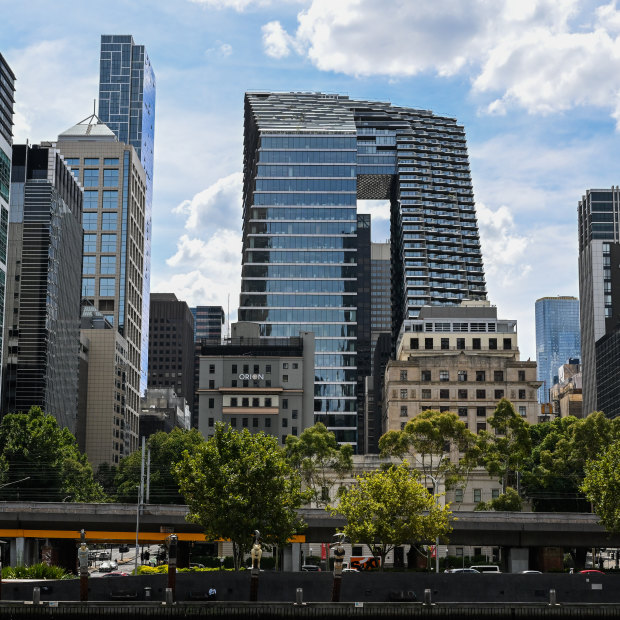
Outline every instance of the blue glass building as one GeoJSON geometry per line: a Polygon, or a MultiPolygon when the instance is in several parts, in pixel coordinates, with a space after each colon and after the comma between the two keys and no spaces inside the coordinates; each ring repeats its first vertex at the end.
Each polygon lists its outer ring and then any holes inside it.
{"type": "Polygon", "coordinates": [[[131,35],[102,35],[101,41],[99,99],[99,118],[115,133],[119,140],[134,147],[146,174],[147,186],[145,213],[143,285],[142,300],[142,328],[140,389],[143,393],[147,386],[151,252],[152,218],[153,163],[156,85],[154,72],[144,46],[135,44],[131,35]]]}
{"type": "Polygon", "coordinates": [[[242,287],[238,319],[260,323],[262,336],[290,337],[307,330],[315,333],[315,420],[324,422],[340,441],[357,445],[356,396],[359,307],[358,274],[357,199],[389,200],[391,207],[392,303],[392,332],[397,336],[405,319],[416,318],[422,305],[451,305],[466,299],[485,299],[486,291],[464,132],[454,119],[436,116],[433,112],[393,106],[388,103],[351,100],[344,96],[315,93],[247,93],[245,103],[242,287]]]}
{"type": "Polygon", "coordinates": [[[535,304],[537,379],[543,382],[538,392],[538,402],[543,403],[549,402],[549,390],[555,384],[559,367],[567,362],[569,358],[581,358],[581,348],[579,308],[579,300],[574,297],[560,296],[556,297],[545,297],[537,300],[535,304]]]}

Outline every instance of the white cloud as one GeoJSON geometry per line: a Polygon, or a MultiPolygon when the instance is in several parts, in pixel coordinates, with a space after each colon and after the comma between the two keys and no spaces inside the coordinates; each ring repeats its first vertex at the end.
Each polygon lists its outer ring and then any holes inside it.
{"type": "Polygon", "coordinates": [[[271,6],[275,4],[284,4],[282,3],[297,4],[307,2],[307,0],[188,0],[192,3],[201,5],[206,8],[217,9],[232,9],[238,12],[242,12],[248,9],[255,8],[262,8],[271,6]]]}
{"type": "Polygon", "coordinates": [[[240,228],[241,219],[242,187],[243,177],[242,173],[238,172],[219,179],[209,187],[195,195],[192,199],[186,200],[173,209],[173,213],[188,215],[184,228],[192,231],[203,228],[214,230],[221,229],[236,230],[240,228]]]}
{"type": "Polygon", "coordinates": [[[53,140],[62,132],[92,113],[93,101],[98,95],[98,54],[75,54],[75,42],[64,39],[56,40],[44,40],[23,48],[6,50],[5,56],[17,78],[16,85],[14,127],[14,143],[22,143],[27,139],[35,143],[45,140],[53,140]]]}
{"type": "Polygon", "coordinates": [[[277,58],[285,57],[293,49],[307,57],[318,69],[356,76],[406,77],[431,72],[442,77],[465,73],[471,78],[473,94],[487,100],[483,108],[490,114],[504,114],[507,106],[518,105],[535,114],[549,114],[585,104],[608,108],[620,124],[620,14],[615,1],[597,8],[575,0],[488,0],[416,2],[394,0],[388,8],[381,0],[312,0],[310,6],[299,13],[297,32],[289,34],[278,21],[263,26],[263,41],[267,55],[277,58]]]}
{"type": "Polygon", "coordinates": [[[232,46],[228,43],[222,42],[218,40],[215,42],[215,46],[207,49],[204,53],[208,56],[216,56],[221,58],[225,58],[231,55],[233,51],[232,46]]]}

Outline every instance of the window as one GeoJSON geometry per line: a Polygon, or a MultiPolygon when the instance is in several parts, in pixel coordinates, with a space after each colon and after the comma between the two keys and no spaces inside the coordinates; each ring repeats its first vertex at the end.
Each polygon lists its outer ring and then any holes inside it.
{"type": "Polygon", "coordinates": [[[493,375],[494,379],[494,381],[499,382],[503,382],[504,380],[504,372],[500,370],[495,370],[493,375]]]}
{"type": "Polygon", "coordinates": [[[231,428],[232,427],[236,427],[237,425],[237,421],[235,417],[232,417],[230,421],[231,428]]]}
{"type": "Polygon", "coordinates": [[[440,399],[449,399],[449,389],[440,389],[440,399]]]}
{"type": "Polygon", "coordinates": [[[400,417],[407,417],[408,415],[408,409],[406,405],[400,407],[400,417]]]}
{"type": "Polygon", "coordinates": [[[295,362],[291,364],[293,369],[298,369],[299,364],[295,362]]]}
{"type": "Polygon", "coordinates": [[[479,399],[485,399],[486,397],[486,390],[482,389],[477,389],[476,392],[476,398],[479,399]]]}
{"type": "Polygon", "coordinates": [[[458,371],[458,373],[457,377],[459,382],[466,382],[467,380],[467,372],[465,371],[458,371]]]}
{"type": "Polygon", "coordinates": [[[286,374],[282,376],[282,381],[284,382],[288,382],[289,378],[287,374],[286,374]]]}
{"type": "Polygon", "coordinates": [[[98,190],[84,190],[83,209],[85,210],[92,209],[96,210],[98,207],[98,190]]]}
{"type": "Polygon", "coordinates": [[[410,343],[410,348],[413,350],[418,350],[419,348],[419,339],[417,338],[411,338],[410,343]]]}
{"type": "Polygon", "coordinates": [[[298,418],[298,411],[297,409],[293,409],[292,411],[292,415],[291,416],[293,420],[299,419],[298,418]]]}
{"type": "Polygon", "coordinates": [[[208,425],[209,427],[213,427],[214,425],[214,419],[215,418],[212,417],[208,418],[208,425]]]}
{"type": "Polygon", "coordinates": [[[282,399],[282,409],[288,409],[288,399],[282,399]]]}
{"type": "Polygon", "coordinates": [[[270,374],[271,372],[271,365],[269,364],[268,363],[265,367],[265,374],[270,374]]]}
{"type": "Polygon", "coordinates": [[[455,503],[462,503],[463,501],[463,489],[461,488],[456,488],[455,491],[455,503]]]}
{"type": "Polygon", "coordinates": [[[421,373],[421,381],[431,381],[431,371],[429,370],[422,370],[421,373]]]}
{"type": "Polygon", "coordinates": [[[286,443],[286,436],[284,433],[281,437],[281,443],[284,444],[286,443]]]}
{"type": "Polygon", "coordinates": [[[83,274],[96,274],[96,256],[83,256],[83,274]]]}
{"type": "Polygon", "coordinates": [[[406,381],[407,379],[407,370],[401,370],[400,373],[400,380],[402,381],[406,381]]]}
{"type": "Polygon", "coordinates": [[[95,278],[82,278],[82,297],[93,297],[95,294],[95,278]]]}
{"type": "Polygon", "coordinates": [[[500,489],[492,489],[491,493],[492,499],[496,499],[499,498],[500,493],[500,489]]]}
{"type": "Polygon", "coordinates": [[[231,407],[235,407],[238,405],[238,401],[237,397],[231,397],[230,405],[231,407]]]}
{"type": "Polygon", "coordinates": [[[266,428],[270,428],[271,426],[271,419],[272,418],[269,417],[265,418],[265,426],[266,428]]]}
{"type": "Polygon", "coordinates": [[[209,374],[214,374],[215,372],[215,366],[214,364],[210,364],[209,367],[209,374]]]}
{"type": "Polygon", "coordinates": [[[96,234],[84,234],[83,251],[86,252],[96,252],[97,236],[96,234]]]}
{"type": "Polygon", "coordinates": [[[458,391],[457,395],[459,399],[467,399],[468,397],[468,390],[466,389],[458,389],[458,391]]]}
{"type": "Polygon", "coordinates": [[[212,409],[213,407],[214,409],[214,398],[209,398],[208,401],[208,408],[212,409]]]}
{"type": "Polygon", "coordinates": [[[443,382],[445,382],[449,381],[449,371],[447,370],[440,370],[439,375],[439,380],[443,382]]]}
{"type": "Polygon", "coordinates": [[[237,364],[233,364],[231,370],[231,371],[233,374],[237,374],[237,364]]]}
{"type": "Polygon", "coordinates": [[[103,275],[114,275],[116,272],[116,256],[101,256],[100,261],[100,273],[103,275]]]}
{"type": "Polygon", "coordinates": [[[231,380],[231,387],[237,387],[237,381],[238,380],[235,379],[231,380]]]}
{"type": "Polygon", "coordinates": [[[119,159],[117,158],[104,158],[104,165],[118,165],[119,163],[119,159]]]}
{"type": "Polygon", "coordinates": [[[215,389],[214,380],[209,380],[208,384],[208,388],[211,389],[215,389]]]}
{"type": "Polygon", "coordinates": [[[503,341],[503,349],[506,350],[510,350],[512,347],[512,340],[509,338],[504,338],[503,341]]]}
{"type": "Polygon", "coordinates": [[[272,400],[270,397],[266,397],[264,400],[264,406],[267,407],[271,407],[272,405],[272,400]]]}
{"type": "Polygon", "coordinates": [[[421,389],[422,399],[430,399],[432,398],[430,389],[421,389]]]}
{"type": "Polygon", "coordinates": [[[67,166],[79,166],[80,164],[80,159],[78,158],[64,158],[65,162],[67,166]]]}
{"type": "Polygon", "coordinates": [[[248,364],[244,364],[243,367],[243,372],[244,374],[248,374],[249,372],[249,366],[248,364]]]}
{"type": "Polygon", "coordinates": [[[118,187],[118,177],[119,179],[118,169],[105,169],[103,176],[103,183],[104,187],[118,187]]]}
{"type": "Polygon", "coordinates": [[[462,417],[467,417],[468,412],[466,407],[459,407],[458,410],[458,415],[462,417]]]}
{"type": "Polygon", "coordinates": [[[98,216],[97,212],[83,212],[83,228],[85,231],[90,230],[97,230],[97,221],[98,223],[97,216],[98,216]]]}
{"type": "Polygon", "coordinates": [[[254,364],[253,367],[253,373],[255,374],[259,373],[259,366],[258,364],[254,364]]]}
{"type": "Polygon", "coordinates": [[[116,209],[118,205],[118,190],[103,190],[103,202],[102,204],[104,209],[116,209]]]}
{"type": "Polygon", "coordinates": [[[526,380],[525,375],[525,371],[523,370],[519,370],[518,373],[518,380],[520,381],[524,381],[526,380]]]}
{"type": "Polygon", "coordinates": [[[116,252],[116,241],[117,237],[116,234],[101,234],[101,252],[116,252]]]}
{"type": "Polygon", "coordinates": [[[465,339],[463,338],[457,338],[456,342],[456,346],[457,350],[464,350],[465,348],[465,339]]]}
{"type": "Polygon", "coordinates": [[[494,393],[494,398],[498,400],[504,398],[504,390],[495,390],[494,393]]]}
{"type": "Polygon", "coordinates": [[[497,338],[489,338],[489,349],[492,350],[497,350],[497,338]]]}
{"type": "Polygon", "coordinates": [[[520,406],[518,407],[519,411],[519,415],[522,417],[526,417],[527,413],[526,412],[526,407],[524,406],[520,406]]]}
{"type": "Polygon", "coordinates": [[[100,278],[99,285],[99,296],[114,296],[116,287],[115,284],[116,281],[115,278],[100,278]]]}
{"type": "Polygon", "coordinates": [[[441,338],[440,341],[440,345],[442,350],[449,350],[449,338],[441,338]]]}
{"type": "Polygon", "coordinates": [[[433,348],[433,338],[425,338],[425,349],[428,350],[432,350],[433,348]]]}
{"type": "Polygon", "coordinates": [[[482,422],[478,422],[480,423],[477,423],[477,433],[484,431],[486,431],[486,423],[482,422]]]}
{"type": "Polygon", "coordinates": [[[477,407],[476,409],[476,413],[478,417],[486,417],[486,408],[484,407],[477,407]]]}
{"type": "Polygon", "coordinates": [[[242,426],[245,428],[249,427],[248,426],[248,418],[244,417],[243,419],[242,417],[242,426]]]}
{"type": "Polygon", "coordinates": [[[282,427],[284,428],[288,427],[288,419],[286,418],[282,418],[282,427]]]}
{"type": "Polygon", "coordinates": [[[525,399],[526,397],[526,390],[522,389],[519,389],[518,392],[518,398],[521,399],[525,399]]]}
{"type": "Polygon", "coordinates": [[[473,338],[472,341],[472,349],[476,350],[480,350],[481,348],[481,339],[479,338],[473,338]]]}
{"type": "Polygon", "coordinates": [[[407,397],[407,389],[400,389],[400,398],[402,399],[406,399],[407,397]]]}
{"type": "Polygon", "coordinates": [[[99,164],[99,158],[85,158],[84,163],[85,166],[98,166],[99,164]]]}
{"type": "Polygon", "coordinates": [[[110,213],[102,213],[102,230],[116,230],[117,226],[117,212],[110,213]]]}
{"type": "Polygon", "coordinates": [[[482,382],[486,381],[486,375],[485,371],[476,371],[476,382],[482,382]]]}
{"type": "Polygon", "coordinates": [[[482,490],[480,489],[473,489],[473,499],[474,503],[480,503],[482,500],[482,490]]]}
{"type": "Polygon", "coordinates": [[[83,175],[83,187],[97,187],[99,184],[99,169],[85,169],[83,175]]]}
{"type": "Polygon", "coordinates": [[[253,399],[252,397],[252,407],[257,407],[261,406],[259,404],[260,402],[258,397],[254,397],[253,399]]]}
{"type": "Polygon", "coordinates": [[[282,366],[283,369],[288,369],[288,363],[283,363],[282,366]]]}
{"type": "Polygon", "coordinates": [[[249,407],[249,397],[243,397],[242,400],[242,407],[249,407]]]}

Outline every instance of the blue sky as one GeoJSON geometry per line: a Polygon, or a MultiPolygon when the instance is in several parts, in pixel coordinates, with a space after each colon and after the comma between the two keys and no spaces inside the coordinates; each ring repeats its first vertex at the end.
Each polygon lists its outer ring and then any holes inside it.
{"type": "MultiPolygon", "coordinates": [[[[618,126],[620,119],[620,12],[615,3],[565,0],[179,0],[109,0],[105,3],[58,0],[26,0],[22,3],[0,0],[0,48],[17,75],[15,140],[46,141],[88,115],[97,96],[99,39],[101,34],[130,34],[148,50],[157,78],[152,291],[172,291],[191,304],[220,304],[236,312],[240,280],[241,188],[243,122],[243,95],[246,90],[295,90],[335,92],[423,108],[456,117],[466,128],[490,301],[498,306],[501,317],[518,319],[522,358],[535,357],[534,302],[539,296],[578,295],[576,205],[586,188],[620,185],[618,126]]],[[[373,221],[374,238],[382,241],[387,235],[387,221],[379,217],[373,221]]],[[[382,210],[374,205],[363,205],[381,216],[382,210]]]]}

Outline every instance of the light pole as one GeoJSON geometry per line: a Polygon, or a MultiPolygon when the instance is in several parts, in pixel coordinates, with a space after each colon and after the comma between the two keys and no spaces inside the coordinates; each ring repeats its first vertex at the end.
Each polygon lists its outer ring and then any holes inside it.
{"type": "Polygon", "coordinates": [[[4,488],[8,486],[22,482],[30,479],[30,476],[29,476],[22,479],[14,481],[0,485],[0,489],[4,488]]]}
{"type": "MultiPolygon", "coordinates": [[[[439,538],[437,535],[435,543],[436,567],[436,573],[439,573],[439,538]]],[[[436,499],[437,495],[438,483],[437,478],[430,474],[424,474],[429,478],[430,478],[433,483],[433,495],[436,499]]]]}

